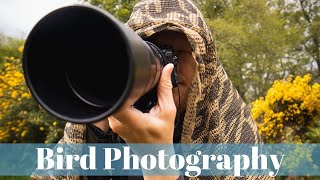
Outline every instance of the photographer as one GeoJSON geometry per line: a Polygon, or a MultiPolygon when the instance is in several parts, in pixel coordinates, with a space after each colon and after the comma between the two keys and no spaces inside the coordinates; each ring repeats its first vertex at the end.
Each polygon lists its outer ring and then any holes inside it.
{"type": "MultiPolygon", "coordinates": [[[[178,87],[173,88],[170,76],[174,66],[170,63],[163,68],[157,91],[158,102],[149,113],[143,113],[133,107],[122,108],[107,119],[87,125],[67,123],[64,136],[59,143],[115,143],[119,142],[134,143],[168,144],[179,143],[229,143],[262,143],[255,124],[252,119],[250,112],[229,79],[218,59],[211,32],[204,20],[202,13],[195,3],[190,0],[146,0],[138,3],[134,8],[127,25],[135,31],[138,35],[160,47],[169,46],[175,51],[179,61],[178,66],[178,87]]],[[[147,176],[143,179],[177,179],[179,176],[151,176],[147,176]]],[[[91,179],[97,179],[100,177],[85,177],[91,179]]],[[[77,179],[83,177],[71,177],[77,179]]],[[[113,180],[119,177],[112,177],[113,180]]]]}

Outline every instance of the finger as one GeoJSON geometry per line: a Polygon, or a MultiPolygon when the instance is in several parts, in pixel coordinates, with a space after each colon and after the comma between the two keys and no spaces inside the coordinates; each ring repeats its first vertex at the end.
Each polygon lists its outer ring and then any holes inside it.
{"type": "Polygon", "coordinates": [[[120,122],[123,124],[128,125],[129,127],[136,124],[137,123],[142,123],[143,113],[135,108],[131,107],[127,107],[129,108],[123,108],[118,111],[112,115],[115,118],[120,122]]]}
{"type": "Polygon", "coordinates": [[[120,122],[115,118],[111,116],[109,118],[108,116],[109,126],[112,130],[114,132],[118,134],[120,133],[118,132],[122,129],[123,129],[121,122],[120,122]]]}
{"type": "Polygon", "coordinates": [[[158,91],[157,93],[158,97],[158,101],[159,105],[166,104],[169,102],[167,101],[174,103],[173,99],[172,90],[173,86],[171,80],[171,74],[173,70],[174,67],[173,64],[169,63],[163,68],[160,80],[158,86],[158,91]]]}
{"type": "Polygon", "coordinates": [[[110,116],[109,118],[108,116],[109,125],[113,132],[114,132],[122,137],[124,135],[128,133],[128,126],[120,121],[116,118],[112,116],[110,116]]]}

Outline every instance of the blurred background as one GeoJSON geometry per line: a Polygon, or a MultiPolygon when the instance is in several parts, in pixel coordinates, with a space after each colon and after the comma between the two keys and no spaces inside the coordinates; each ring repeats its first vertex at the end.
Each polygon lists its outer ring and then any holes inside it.
{"type": "MultiPolygon", "coordinates": [[[[266,143],[320,143],[320,68],[320,0],[197,0],[213,33],[219,58],[232,81],[242,97],[251,109],[253,117],[258,125],[259,131],[266,143]]],[[[0,0],[0,143],[7,143],[56,143],[62,136],[65,122],[59,121],[45,112],[32,98],[26,86],[21,69],[21,58],[25,39],[32,28],[39,19],[56,8],[70,4],[91,4],[107,10],[123,22],[127,21],[134,5],[138,0],[27,0],[0,0]]]]}
{"type": "MultiPolygon", "coordinates": [[[[232,81],[242,97],[251,109],[252,115],[258,126],[259,131],[265,143],[320,143],[320,13],[320,0],[197,0],[213,33],[219,58],[232,81]]],[[[26,86],[21,67],[21,58],[25,39],[32,28],[39,19],[51,11],[59,7],[71,4],[92,4],[108,11],[123,22],[127,21],[133,7],[139,0],[22,0],[0,0],[0,143],[56,143],[62,136],[65,122],[59,121],[44,111],[32,98],[26,86]]],[[[0,179],[27,179],[27,177],[0,177],[0,179]]],[[[298,179],[318,179],[318,177],[301,177],[298,179]]],[[[298,177],[286,177],[286,179],[295,179],[298,177]]],[[[299,161],[295,161],[295,165],[299,165],[299,161]]]]}

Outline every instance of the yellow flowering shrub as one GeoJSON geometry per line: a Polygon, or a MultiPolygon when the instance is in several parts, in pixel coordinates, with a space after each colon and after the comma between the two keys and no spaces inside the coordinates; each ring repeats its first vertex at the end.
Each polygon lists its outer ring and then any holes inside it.
{"type": "Polygon", "coordinates": [[[285,80],[275,81],[271,88],[267,92],[266,96],[259,99],[253,102],[251,111],[253,117],[256,121],[258,126],[259,132],[267,143],[293,142],[300,143],[308,141],[306,134],[312,127],[319,124],[320,104],[320,85],[317,83],[311,84],[311,75],[308,74],[302,77],[298,76],[294,79],[291,77],[285,80]]]}
{"type": "MultiPolygon", "coordinates": [[[[49,115],[33,100],[25,82],[22,70],[21,58],[15,57],[4,57],[2,60],[2,64],[0,67],[0,142],[10,143],[21,142],[56,142],[62,135],[62,133],[64,122],[59,122],[54,118],[49,115]]],[[[24,48],[20,48],[19,47],[20,55],[24,48]]]]}
{"type": "Polygon", "coordinates": [[[9,62],[4,63],[4,67],[3,67],[1,72],[0,73],[0,90],[1,104],[0,109],[2,113],[0,114],[2,114],[6,113],[8,109],[12,106],[16,106],[15,102],[18,101],[22,101],[22,99],[29,99],[31,95],[24,85],[24,80],[22,72],[18,70],[21,68],[21,64],[18,63],[20,60],[13,57],[10,58],[6,57],[6,60],[9,62]]]}

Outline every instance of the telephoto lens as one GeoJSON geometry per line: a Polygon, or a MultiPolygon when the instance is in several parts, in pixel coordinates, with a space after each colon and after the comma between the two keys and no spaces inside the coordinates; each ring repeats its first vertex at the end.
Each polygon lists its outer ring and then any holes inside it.
{"type": "MultiPolygon", "coordinates": [[[[172,50],[168,49],[160,49],[155,45],[140,38],[133,30],[126,26],[107,12],[99,8],[81,5],[74,5],[60,8],[43,17],[33,28],[26,41],[22,59],[24,75],[28,86],[35,100],[50,113],[62,120],[79,123],[85,123],[97,121],[106,118],[123,106],[131,106],[138,102],[135,106],[146,112],[156,101],[154,90],[160,78],[162,69],[168,62],[176,64],[177,59],[172,50]]],[[[172,78],[175,85],[177,76],[175,67],[172,78]]]]}

